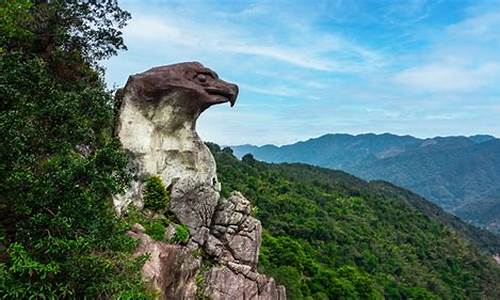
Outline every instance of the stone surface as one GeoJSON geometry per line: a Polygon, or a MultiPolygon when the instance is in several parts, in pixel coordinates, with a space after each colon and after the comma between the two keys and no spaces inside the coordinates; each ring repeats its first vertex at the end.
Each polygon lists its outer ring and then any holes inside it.
{"type": "Polygon", "coordinates": [[[162,178],[166,186],[176,191],[176,182],[183,182],[182,185],[205,185],[218,189],[219,185],[216,177],[215,162],[210,152],[196,132],[196,122],[200,114],[211,105],[228,102],[234,105],[238,92],[238,87],[219,79],[216,73],[197,62],[189,62],[153,68],[143,73],[130,76],[125,87],[117,92],[115,98],[118,105],[115,131],[129,157],[129,169],[134,176],[135,180],[131,188],[123,195],[118,196],[113,200],[119,214],[131,202],[142,208],[141,189],[141,182],[149,176],[157,175],[162,178]]]}
{"type": "Polygon", "coordinates": [[[235,259],[234,257],[226,245],[220,240],[211,234],[209,234],[207,241],[204,246],[204,250],[205,252],[216,260],[223,263],[228,262],[234,261],[235,259]]]}
{"type": "Polygon", "coordinates": [[[210,299],[224,300],[245,299],[251,300],[252,299],[258,299],[258,288],[257,283],[245,277],[244,275],[236,273],[224,266],[215,267],[208,271],[205,277],[205,281],[206,287],[203,294],[210,299]]]}
{"type": "Polygon", "coordinates": [[[148,281],[152,288],[160,292],[160,299],[194,299],[196,292],[196,276],[200,267],[201,259],[193,256],[191,252],[186,247],[164,243],[155,240],[140,231],[129,231],[128,234],[132,237],[138,239],[140,242],[134,253],[135,256],[145,255],[149,255],[149,259],[143,266],[142,271],[144,279],[148,281]]]}
{"type": "Polygon", "coordinates": [[[172,190],[169,210],[174,213],[179,221],[189,227],[191,231],[195,231],[203,227],[209,227],[212,221],[212,217],[219,198],[219,192],[215,190],[213,186],[196,183],[190,178],[185,179],[183,178],[177,182],[172,190]]]}
{"type": "Polygon", "coordinates": [[[144,233],[146,231],[143,225],[136,223],[132,225],[132,231],[138,233],[144,233]]]}
{"type": "MultiPolygon", "coordinates": [[[[286,298],[284,287],[280,286],[278,287],[273,279],[260,274],[249,271],[248,269],[244,270],[248,275],[246,275],[240,271],[235,270],[234,264],[230,264],[233,268],[226,266],[219,266],[211,268],[205,275],[205,287],[203,294],[206,298],[217,300],[232,300],[236,299],[255,300],[285,300],[286,298]],[[258,281],[252,279],[248,276],[251,272],[254,276],[258,276],[260,280],[258,281]]],[[[243,265],[241,268],[245,268],[243,265]]]]}
{"type": "Polygon", "coordinates": [[[169,241],[173,239],[176,233],[176,228],[177,224],[171,223],[170,223],[165,230],[164,236],[164,240],[167,241],[169,241]]]}
{"type": "Polygon", "coordinates": [[[250,203],[240,192],[233,192],[228,199],[221,199],[213,218],[212,227],[212,231],[216,239],[227,248],[237,262],[245,264],[255,268],[258,262],[258,255],[261,243],[261,234],[262,230],[260,221],[250,216],[251,208],[250,203]]]}
{"type": "Polygon", "coordinates": [[[218,205],[217,209],[217,213],[214,215],[213,224],[218,225],[222,225],[226,227],[230,225],[234,225],[238,226],[243,223],[246,217],[250,215],[251,210],[251,206],[249,201],[239,192],[235,191],[230,196],[228,199],[221,199],[218,205]]]}

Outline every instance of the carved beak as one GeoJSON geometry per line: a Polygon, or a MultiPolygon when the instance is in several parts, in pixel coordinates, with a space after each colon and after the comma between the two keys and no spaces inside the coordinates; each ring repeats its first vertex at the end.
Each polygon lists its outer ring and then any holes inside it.
{"type": "Polygon", "coordinates": [[[230,106],[233,107],[236,101],[237,95],[238,97],[239,90],[238,86],[234,84],[232,84],[232,91],[230,99],[229,97],[230,106]]]}
{"type": "Polygon", "coordinates": [[[236,101],[236,100],[238,93],[238,86],[233,84],[226,84],[228,85],[223,88],[206,88],[205,90],[208,94],[212,95],[219,96],[220,100],[216,103],[230,102],[231,107],[233,107],[236,101]]]}

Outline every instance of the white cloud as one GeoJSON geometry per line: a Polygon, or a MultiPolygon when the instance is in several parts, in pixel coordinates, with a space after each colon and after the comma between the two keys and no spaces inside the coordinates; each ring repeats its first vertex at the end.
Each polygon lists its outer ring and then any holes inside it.
{"type": "Polygon", "coordinates": [[[426,116],[425,117],[426,120],[454,120],[464,116],[462,115],[464,114],[456,113],[442,113],[438,114],[434,114],[426,116]]]}
{"type": "Polygon", "coordinates": [[[426,92],[454,93],[469,92],[480,93],[484,88],[497,89],[500,78],[500,11],[478,12],[459,22],[448,26],[442,31],[427,50],[419,56],[414,57],[414,63],[407,68],[393,75],[394,81],[404,86],[426,92]]]}
{"type": "Polygon", "coordinates": [[[290,45],[274,41],[270,37],[267,42],[259,33],[253,34],[243,28],[234,28],[233,23],[225,26],[184,21],[170,15],[160,18],[154,15],[134,15],[129,25],[125,30],[126,39],[145,44],[150,43],[153,47],[157,47],[161,44],[178,45],[193,49],[199,49],[199,51],[235,54],[241,54],[266,58],[283,62],[300,67],[319,71],[350,72],[358,72],[371,67],[377,67],[383,64],[383,57],[376,52],[329,33],[311,37],[304,35],[300,43],[290,45]]]}
{"type": "Polygon", "coordinates": [[[500,32],[500,12],[490,12],[474,16],[473,16],[459,23],[449,26],[448,29],[449,33],[454,35],[471,37],[477,40],[478,39],[483,41],[493,39],[498,41],[500,32]]]}
{"type": "Polygon", "coordinates": [[[490,84],[493,79],[500,74],[500,64],[488,63],[478,67],[466,67],[442,64],[431,64],[418,66],[407,69],[395,75],[395,81],[406,86],[426,92],[462,92],[471,91],[486,85],[490,84]]]}

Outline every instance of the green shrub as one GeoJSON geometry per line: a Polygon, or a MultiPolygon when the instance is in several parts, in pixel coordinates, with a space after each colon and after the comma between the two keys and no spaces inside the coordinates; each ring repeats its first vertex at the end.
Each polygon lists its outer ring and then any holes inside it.
{"type": "Polygon", "coordinates": [[[153,217],[147,215],[142,211],[133,206],[129,206],[124,219],[130,229],[136,223],[143,225],[145,229],[145,233],[155,240],[160,241],[164,241],[164,236],[166,227],[169,223],[168,219],[162,215],[157,215],[153,217]]]}
{"type": "Polygon", "coordinates": [[[146,234],[147,234],[153,238],[154,240],[163,241],[165,232],[165,226],[161,220],[152,220],[148,222],[145,224],[146,234]]]}
{"type": "Polygon", "coordinates": [[[164,210],[167,206],[171,197],[165,187],[161,178],[157,176],[151,176],[146,180],[143,192],[144,207],[157,211],[164,210]]]}
{"type": "Polygon", "coordinates": [[[176,226],[176,232],[172,239],[172,242],[174,242],[178,244],[186,244],[189,238],[189,230],[187,226],[183,224],[176,226]]]}

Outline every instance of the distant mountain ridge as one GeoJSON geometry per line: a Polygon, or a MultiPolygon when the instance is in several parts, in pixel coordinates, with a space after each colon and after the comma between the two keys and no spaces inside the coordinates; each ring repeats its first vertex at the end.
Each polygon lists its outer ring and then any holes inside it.
{"type": "Polygon", "coordinates": [[[239,158],[250,152],[256,159],[274,163],[287,162],[300,162],[348,172],[368,180],[382,179],[411,190],[425,197],[449,211],[468,221],[487,228],[495,232],[500,233],[500,139],[490,135],[436,137],[424,139],[408,136],[401,136],[387,133],[381,134],[370,133],[357,135],[343,134],[328,134],[305,141],[283,146],[268,145],[260,146],[247,145],[231,146],[235,154],[239,158]]]}

